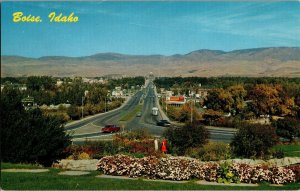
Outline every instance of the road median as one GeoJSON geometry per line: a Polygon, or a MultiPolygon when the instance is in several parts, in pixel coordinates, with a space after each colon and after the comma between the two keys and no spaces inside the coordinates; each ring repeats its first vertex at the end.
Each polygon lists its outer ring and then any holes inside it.
{"type": "Polygon", "coordinates": [[[65,128],[70,127],[70,126],[78,124],[84,122],[88,120],[90,120],[103,115],[109,113],[110,113],[123,108],[132,98],[132,95],[131,97],[127,97],[127,98],[123,104],[119,107],[109,111],[108,112],[100,113],[90,116],[86,117],[82,119],[70,122],[65,125],[65,128]]]}

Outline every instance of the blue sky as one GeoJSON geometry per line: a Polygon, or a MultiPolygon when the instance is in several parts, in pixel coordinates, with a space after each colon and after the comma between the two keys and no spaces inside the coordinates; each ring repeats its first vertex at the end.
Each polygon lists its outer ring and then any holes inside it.
{"type": "Polygon", "coordinates": [[[281,46],[300,47],[300,2],[293,2],[163,2],[2,2],[1,29],[1,55],[16,55],[30,57],[53,56],[85,56],[103,52],[113,52],[142,55],[157,54],[169,55],[176,54],[183,54],[200,49],[229,50],[263,47],[276,47],[281,46]],[[78,23],[49,23],[47,16],[52,11],[69,15],[72,11],[80,18],[78,23]],[[12,23],[12,14],[20,10],[26,15],[41,15],[43,23],[12,23]]]}

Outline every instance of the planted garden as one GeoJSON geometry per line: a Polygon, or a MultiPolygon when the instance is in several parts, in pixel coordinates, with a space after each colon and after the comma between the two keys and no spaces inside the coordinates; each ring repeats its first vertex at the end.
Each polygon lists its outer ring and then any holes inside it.
{"type": "Polygon", "coordinates": [[[227,183],[256,183],[267,182],[275,184],[282,184],[291,183],[296,181],[296,174],[299,170],[299,166],[296,168],[286,167],[264,166],[260,165],[252,166],[244,164],[223,162],[225,163],[211,162],[202,162],[196,159],[180,157],[168,157],[158,158],[153,156],[141,158],[136,158],[125,155],[116,155],[112,156],[107,156],[100,159],[96,167],[105,174],[121,176],[138,177],[142,177],[152,179],[177,180],[177,181],[184,180],[204,180],[212,182],[227,183]]]}

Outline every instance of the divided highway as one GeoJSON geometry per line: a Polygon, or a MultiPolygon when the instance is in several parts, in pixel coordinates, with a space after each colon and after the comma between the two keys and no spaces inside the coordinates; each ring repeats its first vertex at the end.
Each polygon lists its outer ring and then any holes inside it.
{"type": "MultiPolygon", "coordinates": [[[[122,106],[118,109],[91,117],[89,119],[83,120],[79,122],[75,122],[66,126],[66,130],[72,134],[74,140],[79,141],[84,141],[85,138],[107,139],[111,138],[112,134],[105,134],[101,132],[101,128],[108,124],[115,124],[126,127],[124,129],[128,131],[141,128],[147,128],[150,133],[155,136],[159,137],[163,136],[163,133],[167,127],[156,126],[156,122],[162,119],[161,114],[157,116],[152,116],[152,108],[157,107],[158,101],[153,88],[153,82],[149,82],[144,91],[139,91],[133,96],[122,106]],[[133,111],[139,103],[141,101],[143,101],[142,116],[138,117],[134,116],[132,120],[122,124],[120,122],[121,117],[128,113],[133,111]]],[[[211,134],[211,140],[217,141],[230,142],[236,130],[234,129],[211,127],[207,127],[211,134]]]]}

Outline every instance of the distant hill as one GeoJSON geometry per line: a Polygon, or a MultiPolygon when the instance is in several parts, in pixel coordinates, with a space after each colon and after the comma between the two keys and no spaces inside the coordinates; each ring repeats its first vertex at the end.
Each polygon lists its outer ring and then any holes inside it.
{"type": "Polygon", "coordinates": [[[157,76],[250,76],[279,76],[300,77],[300,47],[271,47],[269,48],[263,48],[236,50],[227,52],[216,50],[210,50],[204,49],[191,52],[187,54],[178,54],[169,56],[157,55],[128,55],[116,53],[101,53],[89,56],[79,57],[51,56],[47,56],[39,58],[29,58],[17,56],[1,56],[1,76],[19,76],[40,75],[63,76],[86,76],[90,77],[97,76],[102,76],[112,74],[120,74],[130,76],[146,75],[151,71],[157,76]]]}

